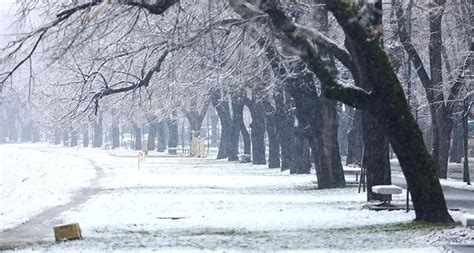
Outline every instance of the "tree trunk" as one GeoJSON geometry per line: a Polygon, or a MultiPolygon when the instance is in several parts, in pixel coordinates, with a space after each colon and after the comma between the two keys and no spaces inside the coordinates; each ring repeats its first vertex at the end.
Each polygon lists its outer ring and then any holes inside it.
{"type": "MultiPolygon", "coordinates": [[[[441,114],[441,112],[437,111],[436,114],[438,114],[433,122],[433,158],[438,169],[438,176],[441,178],[447,178],[447,173],[449,154],[449,150],[451,139],[451,133],[453,125],[452,120],[449,116],[445,114],[441,114]]],[[[441,107],[436,110],[443,110],[441,107]]]]}
{"type": "MultiPolygon", "coordinates": [[[[362,113],[362,135],[364,147],[364,152],[362,164],[366,171],[367,179],[367,193],[368,200],[383,200],[383,196],[372,193],[372,186],[377,185],[384,185],[391,184],[391,174],[389,156],[389,143],[384,131],[383,126],[368,113],[362,113]]],[[[365,0],[361,2],[365,7],[365,15],[370,21],[367,28],[379,42],[383,46],[382,0],[372,1],[365,0]]],[[[365,72],[373,71],[362,66],[356,66],[353,75],[356,85],[366,90],[372,90],[373,87],[369,79],[370,75],[365,72]]],[[[347,37],[345,44],[355,59],[362,59],[364,56],[364,52],[358,51],[356,42],[347,37]]]]}
{"type": "Polygon", "coordinates": [[[234,94],[231,96],[232,102],[232,123],[230,129],[229,140],[229,144],[230,144],[227,148],[228,161],[238,161],[239,148],[239,144],[240,130],[242,125],[243,119],[243,112],[244,104],[242,100],[242,94],[234,94]]]}
{"type": "Polygon", "coordinates": [[[32,125],[31,123],[27,123],[27,124],[22,125],[21,134],[21,142],[30,142],[32,139],[32,125]]]}
{"type": "Polygon", "coordinates": [[[377,185],[391,185],[391,175],[389,155],[389,142],[385,135],[383,127],[373,117],[367,113],[363,112],[362,114],[363,124],[363,135],[364,147],[363,166],[366,170],[367,184],[367,200],[384,200],[384,196],[373,193],[372,186],[377,185]]]}
{"type": "Polygon", "coordinates": [[[223,118],[220,118],[221,124],[221,130],[219,146],[218,151],[217,159],[227,159],[228,157],[228,151],[230,144],[230,139],[231,125],[230,121],[222,121],[223,118]]]}
{"type": "Polygon", "coordinates": [[[157,151],[160,152],[165,152],[165,151],[167,147],[166,138],[166,134],[165,127],[166,129],[166,124],[164,121],[160,121],[157,125],[157,151]]]}
{"type": "Polygon", "coordinates": [[[213,106],[216,110],[220,121],[221,126],[221,130],[219,146],[218,152],[217,159],[224,159],[228,158],[228,150],[230,145],[230,141],[231,123],[232,125],[230,110],[228,102],[225,100],[221,94],[222,90],[216,90],[211,92],[211,102],[213,106]]]}
{"type": "Polygon", "coordinates": [[[102,146],[103,136],[102,117],[99,117],[95,123],[94,124],[94,133],[93,148],[99,148],[102,146]]]}
{"type": "Polygon", "coordinates": [[[211,146],[214,147],[218,147],[219,141],[219,137],[218,126],[219,118],[216,112],[216,110],[212,109],[211,108],[211,113],[210,117],[211,121],[211,146]]]}
{"type": "Polygon", "coordinates": [[[83,143],[83,147],[87,148],[89,145],[89,130],[84,130],[82,135],[83,143]]]}
{"type": "MultiPolygon", "coordinates": [[[[427,72],[419,54],[411,42],[409,31],[407,31],[403,11],[403,5],[400,1],[396,1],[394,6],[396,10],[398,22],[398,33],[400,40],[411,60],[421,82],[425,90],[426,96],[430,104],[430,108],[433,131],[433,150],[432,154],[434,162],[437,167],[437,174],[439,177],[446,178],[451,132],[453,124],[451,119],[452,111],[452,106],[450,101],[446,101],[443,93],[442,58],[442,21],[444,10],[445,0],[432,0],[429,9],[430,34],[429,41],[429,64],[430,76],[427,72]]],[[[450,97],[458,91],[450,90],[450,97]]]]}
{"type": "Polygon", "coordinates": [[[40,129],[36,126],[33,126],[32,137],[32,141],[33,143],[37,143],[41,141],[41,137],[42,138],[40,129]]]}
{"type": "Polygon", "coordinates": [[[251,138],[249,133],[242,119],[240,130],[241,135],[243,140],[244,148],[244,154],[249,155],[251,155],[251,138]]]}
{"type": "Polygon", "coordinates": [[[455,125],[453,129],[453,139],[452,146],[450,154],[450,162],[455,163],[460,163],[462,162],[463,152],[463,135],[462,120],[458,119],[455,121],[455,125]]]}
{"type": "Polygon", "coordinates": [[[69,132],[65,130],[64,132],[63,130],[63,146],[68,147],[66,146],[70,146],[71,143],[70,142],[69,136],[70,138],[69,132]]]}
{"type": "Polygon", "coordinates": [[[271,104],[269,102],[265,103],[266,115],[266,128],[268,139],[269,148],[269,152],[268,165],[270,169],[276,168],[280,168],[280,147],[279,138],[277,133],[276,122],[276,113],[271,104]]]}
{"type": "MultiPolygon", "coordinates": [[[[345,186],[345,180],[339,152],[339,146],[337,140],[338,122],[336,106],[336,102],[324,98],[320,98],[318,94],[313,76],[305,71],[305,65],[301,62],[294,64],[294,73],[302,73],[296,77],[285,79],[285,87],[292,97],[295,104],[297,118],[300,123],[305,124],[311,127],[307,132],[311,133],[309,138],[312,143],[313,150],[316,158],[316,172],[318,179],[318,188],[328,188],[345,186]]],[[[265,50],[268,58],[271,62],[272,68],[275,74],[283,78],[286,74],[285,70],[281,68],[280,60],[277,55],[274,47],[266,46],[265,50]]],[[[284,144],[282,141],[282,155],[284,144]]]]}
{"type": "Polygon", "coordinates": [[[177,150],[176,150],[178,143],[178,123],[176,120],[170,119],[171,120],[167,120],[167,123],[169,131],[168,146],[168,153],[171,154],[175,155],[177,154],[177,150]]]}
{"type": "Polygon", "coordinates": [[[347,153],[348,153],[346,161],[346,165],[352,164],[356,164],[360,166],[362,163],[363,144],[362,133],[362,115],[361,111],[353,108],[349,106],[348,114],[351,119],[350,126],[347,133],[348,137],[348,149],[347,153]]]}
{"type": "Polygon", "coordinates": [[[343,111],[341,104],[338,104],[338,108],[337,106],[339,117],[339,124],[338,135],[339,151],[341,156],[348,156],[348,134],[347,134],[351,126],[352,120],[350,116],[349,115],[348,106],[345,106],[345,111],[343,111]]]}
{"type": "Polygon", "coordinates": [[[295,154],[294,159],[294,165],[290,169],[290,174],[310,174],[311,164],[310,149],[308,144],[307,133],[304,132],[307,131],[307,126],[299,123],[295,130],[295,139],[294,150],[295,154]]]}
{"type": "Polygon", "coordinates": [[[134,123],[133,125],[135,140],[135,150],[142,150],[142,133],[141,129],[138,125],[134,123]]]}
{"type": "MultiPolygon", "coordinates": [[[[357,55],[353,55],[354,62],[357,68],[362,68],[367,75],[367,79],[373,87],[370,98],[370,103],[366,108],[384,127],[399,161],[411,192],[412,200],[415,209],[416,219],[431,222],[453,222],[447,210],[446,204],[440,183],[435,174],[435,164],[425,147],[422,134],[412,114],[399,81],[390,64],[388,58],[379,44],[369,40],[360,27],[355,27],[343,22],[353,18],[346,8],[331,2],[327,2],[339,22],[342,26],[348,38],[357,38],[356,43],[352,43],[355,47],[355,52],[364,52],[363,57],[358,58],[357,55]]],[[[328,90],[327,95],[332,96],[328,90]]],[[[313,65],[312,70],[316,71],[313,65]]]]}
{"type": "Polygon", "coordinates": [[[61,144],[61,136],[60,131],[56,130],[54,136],[54,144],[57,145],[61,144]]]}
{"type": "Polygon", "coordinates": [[[8,137],[8,128],[7,119],[5,114],[5,110],[0,107],[0,142],[2,143],[7,141],[8,137]]]}
{"type": "Polygon", "coordinates": [[[253,98],[253,100],[247,102],[247,106],[251,112],[252,122],[250,125],[251,129],[252,151],[252,156],[253,164],[262,165],[266,164],[266,158],[265,151],[266,153],[265,140],[265,111],[262,102],[258,101],[257,102],[257,98],[253,98]]]}
{"type": "Polygon", "coordinates": [[[150,123],[149,124],[149,129],[147,144],[147,150],[151,150],[149,151],[155,150],[156,146],[157,124],[153,122],[152,122],[150,123]]]}
{"type": "Polygon", "coordinates": [[[204,118],[208,109],[208,106],[204,106],[201,111],[196,111],[195,109],[197,108],[191,108],[193,109],[189,111],[185,110],[185,116],[187,119],[189,123],[191,129],[190,134],[190,139],[191,141],[194,134],[194,137],[199,137],[201,134],[201,129],[204,118]]]}
{"type": "MultiPolygon", "coordinates": [[[[316,159],[315,164],[318,183],[318,188],[323,189],[327,188],[344,187],[345,181],[343,169],[340,157],[338,140],[337,138],[338,128],[337,103],[335,101],[319,96],[314,84],[315,82],[312,75],[308,74],[303,74],[287,83],[290,93],[294,99],[296,108],[298,121],[304,125],[306,123],[309,129],[305,130],[308,134],[308,138],[313,144],[316,159]]],[[[328,13],[325,7],[325,1],[321,0],[315,7],[316,17],[319,18],[320,29],[324,31],[328,30],[327,18],[328,13]]],[[[297,73],[304,73],[306,66],[301,62],[295,66],[297,73]]],[[[335,65],[332,58],[328,56],[328,60],[324,62],[333,71],[335,71],[335,65]]],[[[327,55],[326,51],[321,48],[321,55],[327,55]]]]}
{"type": "Polygon", "coordinates": [[[274,96],[275,106],[275,112],[276,130],[281,150],[281,171],[289,170],[293,163],[294,143],[295,136],[294,138],[294,112],[289,109],[293,107],[293,104],[289,96],[283,90],[279,90],[274,96]]]}
{"type": "Polygon", "coordinates": [[[336,106],[337,105],[335,101],[322,97],[320,97],[317,102],[319,110],[316,112],[315,116],[311,117],[312,122],[311,127],[316,131],[314,135],[315,136],[316,146],[315,154],[316,158],[316,166],[318,181],[318,188],[322,189],[325,188],[345,187],[345,181],[344,174],[339,152],[339,147],[337,138],[338,126],[338,120],[336,106]]]}
{"type": "Polygon", "coordinates": [[[8,136],[9,142],[18,142],[18,137],[17,124],[17,119],[18,111],[17,109],[13,107],[9,107],[8,109],[7,107],[7,120],[8,136]]]}
{"type": "Polygon", "coordinates": [[[430,108],[432,112],[433,126],[433,158],[438,167],[438,173],[440,178],[447,178],[447,173],[449,153],[450,141],[452,126],[453,125],[450,112],[444,103],[444,97],[442,91],[443,84],[442,67],[442,31],[441,26],[442,24],[443,10],[438,10],[438,8],[433,8],[430,12],[429,18],[430,22],[430,34],[429,53],[430,63],[431,85],[441,90],[435,90],[429,92],[438,93],[432,96],[437,98],[436,99],[437,104],[433,104],[434,101],[430,101],[431,103],[430,108]]]}
{"type": "Polygon", "coordinates": [[[71,140],[70,146],[72,147],[76,147],[78,144],[78,132],[74,130],[71,130],[71,136],[70,134],[71,140]]]}
{"type": "Polygon", "coordinates": [[[112,148],[119,148],[120,146],[120,130],[118,124],[119,123],[114,120],[113,119],[112,130],[112,148]]]}

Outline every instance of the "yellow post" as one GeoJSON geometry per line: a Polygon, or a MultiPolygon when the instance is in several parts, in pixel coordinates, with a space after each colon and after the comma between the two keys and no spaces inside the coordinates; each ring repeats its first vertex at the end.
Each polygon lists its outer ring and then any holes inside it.
{"type": "Polygon", "coordinates": [[[196,147],[196,139],[194,130],[192,130],[192,135],[190,147],[190,156],[194,156],[197,152],[196,147]]]}
{"type": "Polygon", "coordinates": [[[146,155],[147,154],[143,151],[139,151],[138,154],[138,170],[140,170],[140,163],[141,161],[145,161],[146,155]]]}

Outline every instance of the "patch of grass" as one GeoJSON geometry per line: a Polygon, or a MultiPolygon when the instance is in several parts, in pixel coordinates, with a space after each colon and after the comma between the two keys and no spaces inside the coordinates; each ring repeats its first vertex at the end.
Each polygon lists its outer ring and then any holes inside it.
{"type": "Polygon", "coordinates": [[[437,230],[451,228],[455,227],[455,224],[433,223],[426,222],[422,221],[413,221],[408,223],[401,223],[381,225],[375,225],[358,227],[339,229],[334,229],[334,231],[341,232],[353,231],[354,232],[382,233],[399,232],[427,231],[437,230]]]}
{"type": "Polygon", "coordinates": [[[414,221],[407,223],[395,224],[394,227],[398,227],[402,230],[411,230],[430,229],[428,230],[437,229],[441,229],[452,228],[456,226],[454,224],[436,223],[431,223],[423,221],[414,221]]]}
{"type": "Polygon", "coordinates": [[[252,233],[252,232],[244,230],[232,229],[204,229],[206,230],[196,231],[192,232],[191,234],[192,236],[211,235],[234,236],[239,235],[248,235],[252,233]]]}
{"type": "Polygon", "coordinates": [[[317,185],[317,183],[316,182],[314,186],[299,186],[295,187],[296,190],[301,191],[327,191],[345,189],[353,189],[358,188],[358,184],[346,184],[346,186],[338,187],[327,189],[319,189],[317,185]]]}

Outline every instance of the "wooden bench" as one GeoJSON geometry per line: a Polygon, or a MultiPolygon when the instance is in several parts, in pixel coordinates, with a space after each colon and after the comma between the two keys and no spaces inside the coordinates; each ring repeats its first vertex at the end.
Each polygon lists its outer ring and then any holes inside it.
{"type": "Polygon", "coordinates": [[[346,174],[349,175],[355,175],[356,177],[355,181],[357,182],[359,181],[359,177],[361,170],[360,168],[345,168],[343,169],[345,176],[346,174]]]}
{"type": "Polygon", "coordinates": [[[184,154],[190,154],[191,152],[190,153],[190,148],[183,148],[182,150],[184,154]]]}
{"type": "Polygon", "coordinates": [[[396,194],[401,194],[402,192],[402,188],[399,187],[394,185],[374,185],[376,186],[372,186],[372,192],[376,193],[384,196],[384,204],[390,204],[391,195],[396,194]]]}
{"type": "Polygon", "coordinates": [[[167,150],[168,154],[174,155],[178,154],[177,153],[178,148],[174,147],[168,147],[167,150]]]}
{"type": "Polygon", "coordinates": [[[251,156],[248,154],[240,154],[238,155],[240,163],[250,163],[251,161],[251,156]]]}
{"type": "Polygon", "coordinates": [[[463,226],[466,227],[474,227],[474,215],[465,214],[462,218],[461,221],[463,226]]]}

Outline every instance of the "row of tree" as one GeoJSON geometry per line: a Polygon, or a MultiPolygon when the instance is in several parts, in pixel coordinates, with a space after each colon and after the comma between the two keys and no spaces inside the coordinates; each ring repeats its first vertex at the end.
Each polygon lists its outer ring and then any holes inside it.
{"type": "MultiPolygon", "coordinates": [[[[84,3],[23,3],[18,6],[22,14],[34,19],[48,17],[49,23],[30,28],[32,32],[14,39],[3,51],[2,63],[11,70],[0,74],[5,97],[17,92],[17,88],[5,89],[5,80],[27,83],[14,73],[28,72],[28,62],[34,62],[38,66],[48,65],[48,71],[34,74],[31,70],[27,88],[29,102],[37,106],[36,121],[51,129],[51,125],[64,125],[77,129],[91,121],[100,121],[100,115],[111,114],[112,136],[119,136],[118,119],[123,118],[132,125],[149,124],[150,137],[161,136],[159,124],[166,124],[170,138],[178,135],[177,118],[185,117],[194,133],[199,133],[210,104],[215,108],[221,127],[218,159],[238,160],[240,138],[243,143],[243,153],[251,156],[254,164],[267,164],[266,149],[268,145],[268,167],[288,169],[293,173],[307,173],[314,162],[319,189],[345,186],[341,154],[347,152],[347,163],[361,162],[366,169],[368,185],[391,183],[389,155],[390,145],[399,160],[412,195],[418,220],[450,222],[438,177],[446,177],[453,127],[460,109],[459,103],[470,96],[468,84],[471,55],[471,28],[464,25],[471,22],[470,3],[462,1],[431,0],[427,5],[422,1],[356,1],[275,1],[232,0],[228,1],[107,1],[93,0],[84,3]],[[243,115],[247,109],[252,122],[246,127],[243,115]],[[430,155],[425,140],[434,148],[430,155]]],[[[369,192],[369,200],[381,197],[369,192]]]]}

